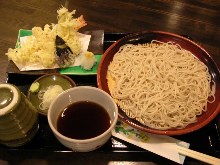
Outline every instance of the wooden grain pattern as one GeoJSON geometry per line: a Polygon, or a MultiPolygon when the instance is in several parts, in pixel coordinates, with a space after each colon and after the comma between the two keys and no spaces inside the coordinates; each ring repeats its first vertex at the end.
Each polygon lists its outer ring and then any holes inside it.
{"type": "MultiPolygon", "coordinates": [[[[103,29],[106,32],[138,32],[148,30],[157,30],[173,32],[174,33],[188,35],[207,49],[214,57],[217,63],[220,64],[218,54],[219,56],[220,38],[220,1],[216,0],[196,0],[192,1],[172,0],[142,0],[138,1],[130,0],[125,1],[115,0],[108,1],[92,0],[87,0],[79,1],[69,0],[69,10],[73,10],[76,9],[76,16],[83,15],[88,24],[83,30],[103,29]]],[[[65,4],[65,0],[49,0],[45,1],[41,0],[21,0],[23,1],[15,0],[9,0],[7,1],[0,1],[0,25],[1,29],[0,34],[0,61],[1,66],[0,78],[1,82],[5,81],[7,63],[7,59],[4,54],[6,53],[9,47],[14,47],[19,29],[30,29],[34,26],[39,26],[43,27],[45,24],[52,23],[56,23],[57,19],[57,15],[56,10],[65,4]]]]}
{"type": "MultiPolygon", "coordinates": [[[[107,32],[138,32],[148,30],[156,30],[167,31],[179,34],[184,34],[192,37],[197,42],[202,44],[214,57],[217,63],[220,64],[219,54],[220,30],[220,2],[216,0],[208,0],[184,1],[178,0],[174,1],[170,0],[154,0],[156,1],[146,0],[136,1],[132,0],[124,1],[114,0],[108,1],[92,0],[76,1],[70,0],[68,8],[72,10],[76,9],[76,16],[83,14],[88,24],[84,29],[85,30],[102,29],[107,32]]],[[[0,82],[6,82],[6,76],[7,58],[5,55],[9,47],[14,47],[19,29],[30,29],[34,26],[43,26],[48,23],[56,23],[57,19],[57,15],[56,11],[60,6],[65,4],[65,0],[49,0],[45,1],[39,0],[21,0],[23,1],[15,0],[9,0],[7,1],[0,1],[0,25],[1,29],[0,34],[0,66],[1,64],[0,73],[0,82]]]]}
{"type": "MultiPolygon", "coordinates": [[[[179,34],[184,34],[192,37],[196,41],[200,42],[203,44],[207,45],[208,50],[213,50],[217,47],[219,47],[220,35],[220,2],[216,0],[208,0],[184,1],[178,0],[174,1],[170,0],[154,0],[156,1],[146,0],[137,1],[131,0],[125,1],[113,0],[109,1],[91,0],[77,1],[69,0],[69,10],[77,9],[76,16],[83,14],[88,24],[83,30],[102,29],[108,32],[137,32],[147,30],[158,30],[167,31],[179,34]]],[[[57,16],[56,11],[60,6],[65,4],[65,0],[49,0],[45,1],[35,0],[26,1],[12,0],[0,1],[0,17],[1,21],[0,23],[1,29],[0,34],[1,52],[1,61],[5,61],[3,57],[9,46],[13,48],[16,41],[18,30],[21,28],[26,29],[30,29],[34,26],[43,26],[48,23],[52,23],[57,21],[56,16],[57,16]]],[[[219,50],[216,51],[212,54],[217,54],[219,50]]]]}

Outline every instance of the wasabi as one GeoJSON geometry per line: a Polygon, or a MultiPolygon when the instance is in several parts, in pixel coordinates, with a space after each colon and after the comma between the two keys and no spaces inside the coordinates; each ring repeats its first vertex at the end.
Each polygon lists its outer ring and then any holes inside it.
{"type": "Polygon", "coordinates": [[[38,92],[40,88],[40,84],[37,82],[36,82],[32,84],[30,88],[30,92],[35,93],[37,93],[38,92]]]}

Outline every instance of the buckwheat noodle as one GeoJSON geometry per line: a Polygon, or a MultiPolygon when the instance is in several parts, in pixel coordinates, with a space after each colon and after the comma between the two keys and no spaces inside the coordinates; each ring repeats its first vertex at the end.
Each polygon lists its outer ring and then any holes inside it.
{"type": "Polygon", "coordinates": [[[200,61],[190,52],[171,42],[165,43],[157,41],[152,41],[151,43],[139,45],[128,44],[121,47],[119,51],[115,54],[113,59],[108,68],[107,78],[111,95],[116,101],[120,108],[130,117],[135,119],[144,125],[155,129],[164,130],[172,128],[183,128],[189,124],[196,122],[197,117],[207,110],[207,106],[208,102],[212,103],[215,99],[215,84],[212,80],[206,65],[200,61]]]}

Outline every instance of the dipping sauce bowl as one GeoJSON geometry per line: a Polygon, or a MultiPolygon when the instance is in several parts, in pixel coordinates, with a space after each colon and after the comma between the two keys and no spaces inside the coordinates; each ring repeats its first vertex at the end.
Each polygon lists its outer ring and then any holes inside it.
{"type": "Polygon", "coordinates": [[[65,146],[73,151],[84,152],[92,151],[100,147],[106,143],[111,136],[111,132],[114,128],[116,124],[118,117],[118,110],[117,106],[111,96],[102,90],[94,87],[86,86],[78,86],[80,87],[75,87],[67,90],[60,94],[52,103],[49,108],[48,113],[48,119],[49,125],[54,134],[59,141],[65,146]],[[101,133],[91,135],[91,129],[99,129],[103,123],[102,119],[98,115],[102,112],[94,114],[92,111],[100,108],[93,108],[93,104],[96,104],[101,107],[109,117],[110,121],[109,127],[104,128],[101,133]],[[69,136],[62,133],[58,128],[59,124],[58,122],[61,117],[68,117],[70,121],[78,120],[76,124],[70,123],[70,125],[65,125],[68,127],[66,131],[71,135],[69,136]],[[72,110],[78,111],[80,113],[66,113],[70,109],[67,107],[72,107],[71,111],[72,110]],[[82,106],[83,102],[88,103],[92,103],[91,106],[83,105],[82,106]],[[76,106],[78,103],[78,107],[76,106]],[[84,113],[80,112],[84,111],[84,113]],[[75,138],[73,137],[78,136],[75,138]]]}

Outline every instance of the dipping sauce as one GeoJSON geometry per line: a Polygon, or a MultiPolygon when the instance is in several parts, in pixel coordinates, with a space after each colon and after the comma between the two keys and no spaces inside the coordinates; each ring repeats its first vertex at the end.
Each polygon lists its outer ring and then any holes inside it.
{"type": "Polygon", "coordinates": [[[96,103],[88,101],[81,101],[71,104],[65,108],[59,116],[57,122],[57,130],[63,135],[70,138],[75,139],[79,139],[79,140],[92,138],[97,136],[101,134],[107,130],[110,126],[111,122],[110,117],[106,110],[100,105],[96,103]]]}

